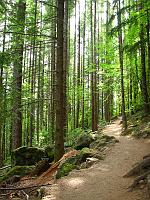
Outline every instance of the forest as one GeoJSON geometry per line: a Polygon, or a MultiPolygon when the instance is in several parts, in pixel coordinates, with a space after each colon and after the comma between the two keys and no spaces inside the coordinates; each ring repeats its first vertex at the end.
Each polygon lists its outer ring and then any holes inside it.
{"type": "Polygon", "coordinates": [[[0,168],[10,159],[12,151],[22,146],[33,147],[44,147],[47,145],[55,145],[55,161],[57,161],[63,156],[66,146],[72,145],[72,141],[83,132],[88,132],[90,129],[93,133],[116,117],[121,115],[124,130],[128,128],[127,118],[142,109],[146,115],[150,113],[150,1],[146,0],[54,0],[1,0],[0,5],[0,104],[0,168]]]}
{"type": "MultiPolygon", "coordinates": [[[[12,194],[21,199],[34,199],[27,188],[49,183],[57,169],[56,179],[66,175],[73,169],[91,168],[91,164],[103,159],[103,153],[112,147],[111,145],[117,143],[107,159],[90,171],[81,171],[80,184],[85,176],[94,185],[101,184],[102,194],[104,194],[103,200],[121,199],[124,195],[117,187],[124,188],[128,186],[131,191],[138,185],[142,188],[139,194],[126,194],[125,200],[137,199],[148,200],[142,196],[146,194],[142,181],[145,181],[150,194],[150,154],[146,155],[149,151],[150,125],[150,0],[0,0],[0,182],[6,180],[0,187],[0,199],[13,199],[12,194]],[[14,182],[20,181],[28,181],[28,183],[20,182],[20,193],[7,192],[7,190],[19,190],[18,185],[12,189],[14,182]],[[138,175],[131,186],[128,176],[138,175]],[[22,180],[21,177],[29,174],[32,177],[37,177],[36,181],[31,177],[29,186],[29,176],[22,180]],[[115,191],[111,199],[108,195],[110,187],[115,191]],[[89,175],[92,172],[97,179],[95,184],[89,175]],[[143,138],[138,140],[129,139],[130,135],[143,138]],[[13,170],[16,170],[12,179],[7,179],[13,175],[13,170]],[[100,173],[104,164],[104,174],[100,173]],[[111,174],[108,170],[111,165],[111,174]],[[109,187],[108,179],[112,185],[109,187]],[[137,160],[139,162],[132,166],[137,160]],[[102,189],[105,184],[105,190],[102,189]]],[[[82,199],[82,189],[78,183],[79,194],[69,198],[67,194],[76,192],[69,185],[69,192],[63,196],[65,200],[99,199],[95,192],[91,193],[88,184],[82,199]]],[[[42,199],[41,189],[37,199],[42,199]]],[[[61,186],[67,191],[64,181],[61,186]]],[[[97,192],[96,186],[91,188],[97,192]]],[[[75,180],[79,176],[75,174],[75,180]]]]}

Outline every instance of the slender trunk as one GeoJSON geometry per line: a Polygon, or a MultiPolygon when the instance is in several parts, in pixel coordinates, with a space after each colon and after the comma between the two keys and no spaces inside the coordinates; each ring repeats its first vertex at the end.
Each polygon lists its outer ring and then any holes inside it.
{"type": "Polygon", "coordinates": [[[3,158],[4,160],[3,153],[3,149],[4,151],[3,145],[4,143],[3,142],[5,135],[5,133],[3,127],[4,123],[3,122],[4,120],[3,119],[5,114],[4,110],[5,108],[4,104],[6,103],[3,102],[5,99],[3,95],[3,70],[5,59],[4,61],[5,57],[4,56],[5,50],[6,34],[5,36],[6,28],[6,18],[7,16],[5,11],[5,18],[4,27],[3,40],[2,55],[3,56],[2,59],[0,67],[0,167],[2,167],[3,163],[3,158]]]}
{"type": "Polygon", "coordinates": [[[67,81],[66,81],[68,77],[68,72],[67,74],[68,70],[68,0],[65,0],[65,10],[64,14],[65,12],[64,17],[64,56],[63,54],[64,58],[64,120],[65,132],[64,134],[66,135],[68,125],[67,112],[67,81]]]}
{"type": "MultiPolygon", "coordinates": [[[[123,58],[123,40],[122,33],[122,29],[121,26],[118,32],[119,49],[119,56],[120,66],[121,82],[121,90],[122,106],[122,114],[123,126],[126,131],[127,128],[127,121],[125,109],[125,101],[124,86],[124,75],[123,71],[124,67],[123,58]]],[[[120,0],[118,2],[118,16],[117,14],[118,20],[118,26],[120,26],[121,22],[121,11],[120,13],[121,8],[120,4],[120,0]]]]}
{"type": "Polygon", "coordinates": [[[32,67],[31,72],[31,101],[30,120],[29,137],[29,146],[32,146],[33,141],[34,129],[34,124],[35,112],[35,108],[34,95],[35,77],[36,71],[35,73],[36,67],[35,69],[36,65],[35,63],[36,61],[35,51],[36,39],[36,31],[37,27],[36,29],[37,13],[37,0],[35,0],[34,18],[34,36],[32,46],[33,49],[32,54],[33,54],[32,58],[31,69],[32,67]]]}
{"type": "Polygon", "coordinates": [[[80,127],[79,126],[79,118],[80,104],[80,2],[79,5],[79,15],[78,30],[78,57],[77,72],[77,99],[76,114],[76,128],[80,127]]]}
{"type": "Polygon", "coordinates": [[[85,1],[85,7],[84,16],[84,20],[83,35],[83,50],[82,48],[83,52],[83,60],[82,65],[83,63],[82,70],[82,128],[83,130],[85,126],[84,122],[85,108],[84,97],[85,99],[84,94],[85,96],[85,90],[84,92],[85,88],[85,80],[84,82],[85,74],[85,69],[84,71],[85,65],[84,67],[85,63],[85,38],[86,24],[86,0],[85,1]]]}
{"type": "Polygon", "coordinates": [[[98,127],[96,126],[98,126],[97,117],[97,91],[96,86],[97,88],[96,80],[97,82],[96,73],[96,63],[95,46],[93,45],[97,45],[95,43],[95,35],[96,33],[94,32],[96,29],[95,30],[96,24],[96,0],[95,0],[94,5],[94,31],[93,30],[93,1],[91,1],[91,26],[90,24],[91,28],[91,63],[93,67],[93,72],[91,74],[91,87],[92,103],[92,131],[96,131],[98,127]],[[94,38],[94,42],[93,40],[94,38]]]}
{"type": "Polygon", "coordinates": [[[76,15],[77,17],[76,8],[76,0],[75,1],[75,26],[74,41],[74,59],[73,74],[73,129],[77,128],[76,127],[76,42],[77,38],[76,33],[76,26],[77,28],[76,21],[76,15]]]}
{"type": "MultiPolygon", "coordinates": [[[[56,107],[55,103],[56,93],[56,54],[55,49],[56,41],[54,41],[51,46],[51,101],[50,99],[51,105],[51,130],[52,142],[54,142],[54,141],[55,135],[54,137],[55,132],[55,128],[56,112],[56,107]]],[[[52,33],[51,33],[54,38],[56,37],[56,17],[55,17],[52,23],[52,33]]],[[[55,11],[54,9],[54,14],[56,14],[55,11]]]]}
{"type": "Polygon", "coordinates": [[[146,49],[145,51],[145,46],[144,37],[143,37],[145,33],[144,32],[144,28],[142,23],[141,25],[140,36],[140,40],[141,56],[141,86],[144,103],[144,110],[146,113],[150,113],[148,112],[150,111],[149,100],[147,88],[146,70],[145,53],[146,49]]]}
{"type": "Polygon", "coordinates": [[[146,26],[147,30],[147,40],[148,54],[148,83],[149,89],[148,87],[149,91],[149,96],[150,94],[150,18],[149,20],[150,16],[149,11],[147,11],[147,28],[146,26]]]}

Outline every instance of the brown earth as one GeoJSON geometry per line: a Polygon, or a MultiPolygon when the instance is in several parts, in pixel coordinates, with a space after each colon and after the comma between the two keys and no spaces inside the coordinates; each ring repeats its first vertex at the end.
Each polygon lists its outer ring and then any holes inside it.
{"type": "Polygon", "coordinates": [[[127,187],[132,184],[133,178],[123,178],[123,176],[132,166],[134,164],[140,160],[145,155],[149,153],[150,147],[150,139],[141,139],[137,140],[132,138],[128,136],[120,136],[121,130],[121,125],[119,124],[120,120],[116,120],[115,122],[107,126],[104,130],[104,134],[111,135],[115,136],[120,142],[115,145],[107,154],[106,158],[88,169],[76,170],[70,173],[70,175],[61,179],[56,181],[56,183],[50,188],[49,186],[46,190],[46,196],[41,199],[46,200],[147,200],[149,199],[147,190],[141,188],[132,192],[128,192],[127,187]]]}

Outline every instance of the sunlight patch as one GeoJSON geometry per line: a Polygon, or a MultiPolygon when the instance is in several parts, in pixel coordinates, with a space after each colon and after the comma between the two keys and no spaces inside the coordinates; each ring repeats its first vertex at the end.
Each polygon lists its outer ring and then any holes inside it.
{"type": "Polygon", "coordinates": [[[110,166],[106,165],[102,164],[104,165],[99,166],[98,170],[99,169],[102,171],[106,172],[110,171],[109,167],[110,166]]]}
{"type": "Polygon", "coordinates": [[[43,197],[42,200],[56,200],[56,197],[52,195],[50,195],[43,197]]]}
{"type": "Polygon", "coordinates": [[[150,139],[149,139],[144,142],[149,144],[150,143],[150,139]]]}
{"type": "Polygon", "coordinates": [[[72,186],[73,187],[79,186],[83,184],[84,182],[85,181],[81,178],[73,178],[69,180],[68,181],[68,185],[72,186]]]}

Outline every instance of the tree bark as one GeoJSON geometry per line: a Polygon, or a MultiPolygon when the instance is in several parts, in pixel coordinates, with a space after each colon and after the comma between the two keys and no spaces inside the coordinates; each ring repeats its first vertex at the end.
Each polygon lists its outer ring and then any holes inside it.
{"type": "MultiPolygon", "coordinates": [[[[119,49],[119,56],[120,66],[121,82],[121,90],[122,106],[122,114],[123,126],[126,131],[127,128],[127,119],[125,109],[125,101],[124,86],[124,76],[123,69],[124,71],[123,55],[123,40],[122,33],[122,29],[120,26],[118,33],[119,49]]],[[[118,20],[118,26],[122,25],[121,24],[121,11],[120,0],[118,2],[118,12],[117,16],[118,20]]]]}
{"type": "Polygon", "coordinates": [[[64,102],[65,98],[64,91],[64,78],[63,59],[64,33],[64,0],[57,0],[58,5],[57,14],[57,55],[56,74],[56,83],[57,87],[56,94],[56,124],[55,143],[55,161],[57,161],[63,156],[64,152],[64,133],[65,129],[64,125],[64,102]]]}
{"type": "Polygon", "coordinates": [[[141,56],[141,86],[144,104],[144,111],[147,113],[149,113],[150,109],[149,103],[149,99],[147,87],[146,69],[145,56],[145,46],[144,37],[142,36],[146,35],[144,33],[144,28],[142,23],[141,25],[140,36],[140,40],[141,56]]]}
{"type": "MultiPolygon", "coordinates": [[[[15,36],[15,54],[16,54],[14,59],[13,78],[13,102],[12,127],[12,149],[15,149],[21,146],[22,144],[22,109],[21,102],[22,84],[22,74],[23,50],[24,40],[22,36],[23,35],[19,35],[15,36]]],[[[25,22],[25,15],[26,5],[24,1],[22,0],[20,0],[18,4],[17,13],[17,24],[19,32],[22,33],[24,32],[25,22]]]]}

